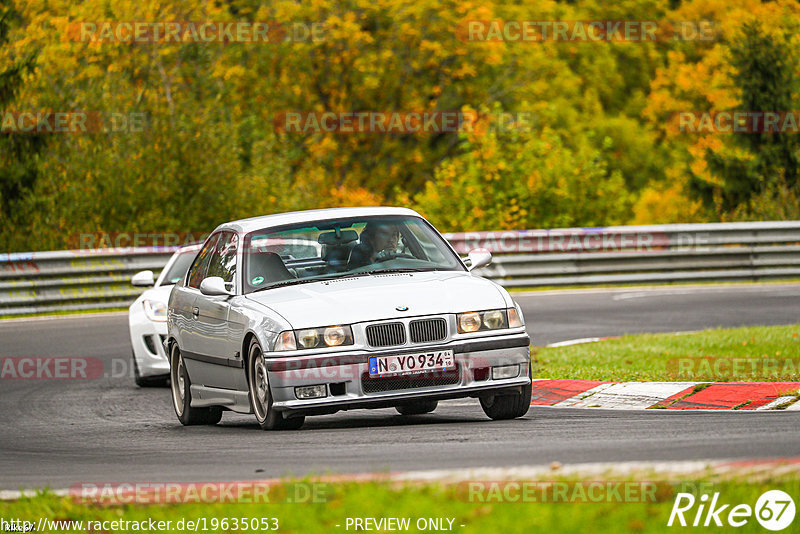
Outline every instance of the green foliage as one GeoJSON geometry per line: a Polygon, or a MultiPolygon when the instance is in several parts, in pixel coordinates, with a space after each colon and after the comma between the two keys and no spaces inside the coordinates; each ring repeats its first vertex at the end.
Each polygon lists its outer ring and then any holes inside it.
{"type": "Polygon", "coordinates": [[[790,108],[796,100],[797,28],[800,15],[796,2],[625,0],[621,2],[463,2],[455,0],[321,0],[316,2],[233,0],[221,3],[151,0],[136,1],[0,0],[0,110],[64,111],[83,110],[148,117],[144,131],[104,131],[83,135],[0,135],[0,251],[66,248],[77,232],[205,232],[226,219],[290,210],[347,205],[405,204],[417,207],[445,231],[794,217],[798,199],[796,135],[731,138],[678,134],[668,127],[670,114],[681,110],[790,108]],[[721,32],[711,42],[478,42],[459,39],[457,29],[464,20],[714,20],[721,32]],[[94,43],[71,39],[70,23],[84,21],[138,21],[275,21],[321,25],[323,38],[299,42],[247,43],[94,43]],[[284,111],[465,111],[479,110],[479,131],[397,134],[324,132],[282,133],[272,123],[284,111]],[[535,117],[529,128],[501,128],[500,111],[535,117]]]}
{"type": "MultiPolygon", "coordinates": [[[[710,168],[724,181],[718,192],[724,212],[736,210],[740,217],[750,214],[765,216],[764,204],[771,205],[780,199],[779,190],[790,196],[800,193],[800,176],[797,169],[800,164],[800,143],[796,133],[759,131],[736,137],[732,141],[745,152],[737,154],[709,153],[710,168]]],[[[741,38],[731,46],[731,63],[735,71],[733,80],[740,93],[740,109],[744,111],[778,112],[797,109],[798,63],[791,50],[786,37],[766,34],[759,22],[748,22],[743,25],[741,38]]],[[[704,190],[707,201],[712,198],[713,189],[708,187],[704,190]]]]}
{"type": "Polygon", "coordinates": [[[493,131],[473,137],[466,145],[466,152],[442,164],[422,194],[416,196],[414,207],[431,219],[435,225],[459,231],[481,228],[506,229],[542,227],[598,226],[604,224],[620,224],[630,217],[631,196],[619,171],[609,171],[605,154],[587,142],[577,149],[567,147],[554,131],[546,129],[540,132],[526,133],[500,133],[493,131]]]}
{"type": "MultiPolygon", "coordinates": [[[[14,215],[12,211],[26,192],[33,186],[37,175],[37,159],[45,144],[43,135],[29,135],[21,136],[0,132],[0,227],[9,227],[10,218],[14,215]]],[[[24,75],[33,69],[36,54],[28,53],[23,56],[0,56],[0,110],[11,108],[22,84],[24,75]]],[[[10,0],[0,0],[0,50],[9,42],[12,27],[19,24],[19,15],[10,0]]]]}

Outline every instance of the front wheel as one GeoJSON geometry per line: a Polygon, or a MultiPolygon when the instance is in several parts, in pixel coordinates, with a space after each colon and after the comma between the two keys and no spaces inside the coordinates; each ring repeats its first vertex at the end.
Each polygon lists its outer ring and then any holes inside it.
{"type": "Polygon", "coordinates": [[[525,386],[523,386],[521,394],[494,395],[480,398],[480,404],[485,414],[493,420],[505,420],[512,419],[524,416],[529,410],[531,399],[532,386],[530,382],[525,386]]]}
{"type": "Polygon", "coordinates": [[[269,379],[265,357],[258,342],[254,339],[251,343],[248,353],[248,371],[247,375],[251,406],[261,430],[295,430],[300,428],[304,422],[303,416],[286,419],[283,418],[282,414],[273,409],[273,402],[269,383],[269,379]]]}
{"type": "Polygon", "coordinates": [[[221,420],[222,410],[217,407],[200,408],[191,406],[191,382],[185,367],[182,355],[177,343],[173,343],[170,352],[170,379],[173,404],[176,414],[183,425],[215,425],[221,420]]]}

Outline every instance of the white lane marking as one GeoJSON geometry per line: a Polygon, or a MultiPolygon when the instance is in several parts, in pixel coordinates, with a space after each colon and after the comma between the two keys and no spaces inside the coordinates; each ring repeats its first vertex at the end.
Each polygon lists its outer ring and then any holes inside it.
{"type": "MultiPolygon", "coordinates": [[[[696,294],[700,292],[720,292],[718,288],[707,288],[701,291],[697,290],[680,289],[666,290],[648,290],[622,293],[613,295],[612,300],[616,301],[643,298],[670,296],[676,296],[696,294]]],[[[793,296],[800,296],[800,293],[789,291],[781,291],[773,287],[759,287],[757,288],[743,288],[750,292],[758,292],[760,297],[770,297],[783,298],[793,296]]]]}
{"type": "Polygon", "coordinates": [[[571,407],[585,408],[590,407],[595,407],[617,409],[645,409],[669,397],[694,386],[698,384],[697,382],[624,382],[614,384],[588,397],[573,403],[571,407]]]}
{"type": "Polygon", "coordinates": [[[781,396],[770,402],[760,407],[756,408],[756,410],[770,410],[795,398],[795,396],[781,396]]]}
{"type": "Polygon", "coordinates": [[[580,344],[598,342],[602,339],[594,336],[594,338],[581,338],[552,343],[545,346],[547,347],[562,347],[580,344]]]}
{"type": "Polygon", "coordinates": [[[712,286],[704,285],[694,285],[683,286],[679,288],[658,286],[641,286],[617,288],[610,288],[606,287],[596,288],[565,289],[530,291],[512,291],[513,298],[534,298],[538,296],[549,296],[587,294],[609,294],[632,293],[650,293],[655,294],[672,291],[711,292],[723,292],[733,289],[754,292],[761,292],[770,290],[777,291],[788,289],[795,289],[800,290],[800,286],[795,282],[758,284],[749,283],[716,285],[712,286]]]}
{"type": "Polygon", "coordinates": [[[99,318],[121,316],[127,316],[129,312],[127,310],[123,311],[107,312],[85,313],[80,313],[61,315],[55,315],[31,317],[14,318],[0,319],[0,327],[6,324],[10,324],[24,322],[51,321],[55,320],[74,319],[99,318]]]}
{"type": "Polygon", "coordinates": [[[616,384],[612,382],[611,383],[601,384],[578,394],[574,396],[559,402],[551,406],[558,407],[571,407],[575,403],[579,402],[616,384]]]}
{"type": "Polygon", "coordinates": [[[664,291],[654,292],[646,291],[632,292],[617,294],[612,297],[612,300],[616,301],[643,298],[679,295],[684,295],[695,294],[697,291],[683,290],[670,290],[668,291],[664,291]]]}

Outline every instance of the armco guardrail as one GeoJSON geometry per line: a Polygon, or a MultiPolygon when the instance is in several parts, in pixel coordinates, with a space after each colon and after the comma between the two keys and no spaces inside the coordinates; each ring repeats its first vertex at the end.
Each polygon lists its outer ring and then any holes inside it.
{"type": "Polygon", "coordinates": [[[524,287],[632,283],[664,283],[688,281],[710,281],[759,280],[800,277],[800,221],[782,222],[724,223],[640,226],[447,234],[457,252],[464,253],[474,248],[484,248],[496,255],[491,265],[479,272],[507,287],[524,287]]]}
{"type": "Polygon", "coordinates": [[[157,249],[144,248],[64,251],[0,254],[0,315],[16,315],[30,313],[125,307],[130,304],[142,290],[130,284],[131,275],[139,271],[149,269],[159,272],[164,266],[176,247],[162,247],[157,249]]]}
{"type": "MultiPolygon", "coordinates": [[[[473,248],[489,249],[494,255],[493,263],[478,272],[508,287],[529,287],[628,283],[664,283],[690,281],[762,280],[800,277],[800,221],[638,226],[517,231],[475,232],[445,234],[458,252],[465,254],[473,248]]],[[[141,290],[129,285],[131,274],[144,269],[161,270],[175,247],[162,247],[155,249],[143,248],[0,254],[0,316],[61,310],[99,309],[127,306],[141,290]]]]}

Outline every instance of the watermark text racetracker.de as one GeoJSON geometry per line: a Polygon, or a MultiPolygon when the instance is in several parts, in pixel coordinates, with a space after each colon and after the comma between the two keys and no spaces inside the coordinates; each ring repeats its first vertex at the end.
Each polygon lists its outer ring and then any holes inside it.
{"type": "Polygon", "coordinates": [[[471,133],[482,135],[490,131],[499,133],[506,132],[531,132],[539,123],[539,115],[531,111],[514,111],[480,112],[473,110],[412,110],[358,111],[317,111],[288,110],[277,112],[273,117],[273,124],[275,132],[283,134],[310,134],[321,133],[344,134],[422,134],[471,133]]]}
{"type": "Polygon", "coordinates": [[[278,21],[267,21],[77,21],[69,23],[64,34],[64,41],[80,42],[96,44],[105,43],[145,44],[192,43],[208,44],[215,43],[253,43],[262,44],[320,42],[325,39],[324,22],[278,21]]]}
{"type": "Polygon", "coordinates": [[[325,504],[333,495],[333,485],[327,482],[313,481],[256,481],[203,482],[80,482],[72,485],[67,493],[75,502],[109,505],[143,504],[148,505],[201,504],[222,503],[255,504],[325,504]]]}
{"type": "Polygon", "coordinates": [[[687,20],[679,21],[655,20],[496,20],[464,20],[456,27],[456,34],[459,39],[466,42],[502,42],[515,43],[570,42],[592,43],[603,42],[652,42],[675,41],[715,41],[718,36],[715,24],[710,20],[687,20]]]}
{"type": "Polygon", "coordinates": [[[571,503],[575,504],[592,503],[651,503],[663,501],[665,496],[671,496],[673,492],[672,486],[664,482],[599,480],[581,481],[524,481],[505,480],[501,481],[470,481],[460,483],[457,488],[457,494],[461,500],[473,503],[571,503]]]}
{"type": "Polygon", "coordinates": [[[65,356],[27,356],[23,357],[0,357],[0,380],[94,380],[102,378],[130,378],[134,376],[133,364],[129,358],[114,358],[105,362],[99,358],[95,357],[65,356]]]}
{"type": "Polygon", "coordinates": [[[709,111],[681,111],[673,113],[668,120],[668,125],[672,129],[681,133],[694,134],[793,134],[800,133],[800,110],[769,111],[725,110],[711,110],[709,111]]]}
{"type": "Polygon", "coordinates": [[[707,232],[688,232],[668,233],[656,230],[613,228],[605,228],[505,231],[450,233],[444,235],[458,253],[465,253],[475,249],[485,249],[492,253],[555,253],[593,251],[614,252],[654,252],[666,249],[675,250],[706,250],[713,244],[711,235],[707,232]]]}
{"type": "Polygon", "coordinates": [[[703,379],[718,381],[742,380],[756,375],[761,379],[780,380],[778,379],[793,380],[800,374],[800,357],[793,357],[769,356],[765,354],[757,357],[719,357],[707,356],[674,358],[667,361],[666,368],[669,377],[676,380],[703,379]]]}
{"type": "Polygon", "coordinates": [[[99,253],[107,249],[113,249],[117,252],[132,251],[142,252],[151,251],[160,252],[167,248],[203,243],[208,236],[209,232],[86,232],[69,235],[67,242],[69,247],[82,253],[99,253]]]}
{"type": "Polygon", "coordinates": [[[6,134],[29,135],[62,134],[138,133],[146,130],[149,126],[149,115],[145,112],[114,112],[70,110],[57,111],[27,110],[8,110],[0,112],[0,133],[6,134]]]}

